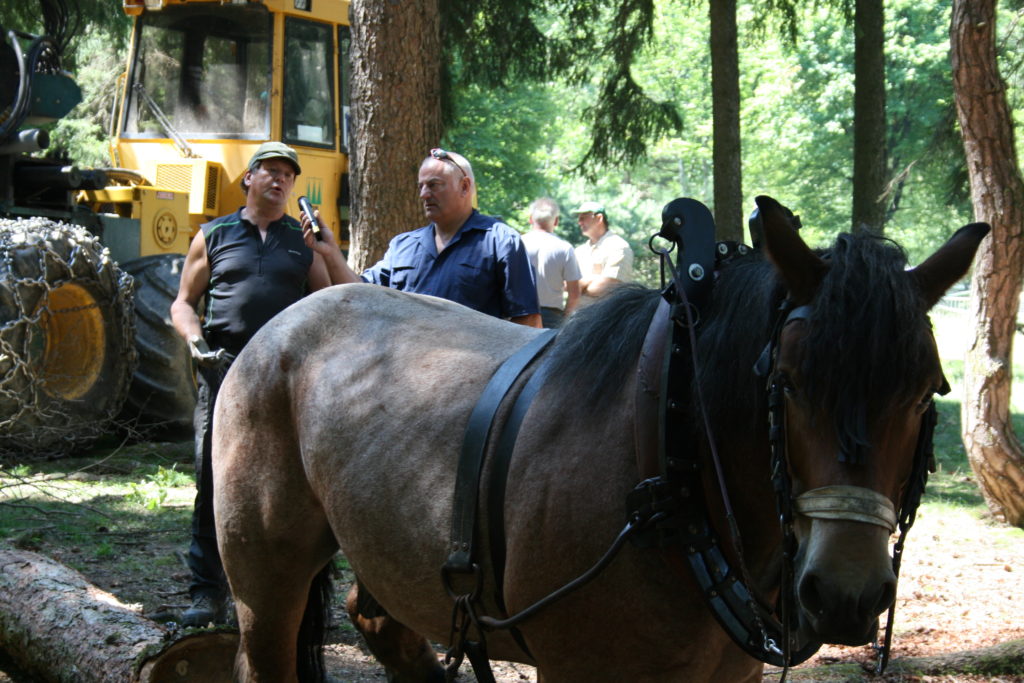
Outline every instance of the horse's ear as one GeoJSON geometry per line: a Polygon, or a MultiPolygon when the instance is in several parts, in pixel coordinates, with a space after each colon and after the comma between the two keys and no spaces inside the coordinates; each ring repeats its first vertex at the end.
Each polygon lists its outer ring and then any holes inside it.
{"type": "Polygon", "coordinates": [[[769,260],[773,263],[786,286],[794,303],[798,305],[809,303],[828,268],[825,262],[806,245],[790,220],[789,213],[775,200],[766,196],[757,196],[755,200],[763,220],[765,251],[769,260]]]}
{"type": "Polygon", "coordinates": [[[928,309],[934,306],[951,286],[966,274],[972,262],[981,241],[990,232],[990,226],[985,223],[972,223],[960,229],[941,247],[920,265],[908,272],[915,281],[928,309]]]}

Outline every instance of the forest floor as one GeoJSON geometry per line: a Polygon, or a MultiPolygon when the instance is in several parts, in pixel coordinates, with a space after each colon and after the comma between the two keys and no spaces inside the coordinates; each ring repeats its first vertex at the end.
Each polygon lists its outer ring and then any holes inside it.
{"type": "MultiPolygon", "coordinates": [[[[0,531],[11,545],[45,554],[81,572],[89,581],[146,615],[172,614],[187,607],[188,572],[181,558],[187,547],[190,512],[194,491],[189,471],[191,444],[138,444],[116,449],[106,458],[68,459],[0,471],[0,531]]],[[[932,480],[927,498],[908,537],[898,592],[893,651],[893,659],[971,650],[1024,637],[1024,532],[995,523],[980,505],[968,472],[940,472],[932,480]]],[[[964,674],[933,677],[893,675],[875,679],[868,673],[876,656],[870,647],[826,647],[790,674],[795,678],[812,669],[810,680],[963,681],[1024,681],[1024,673],[998,678],[964,674]],[[834,680],[818,668],[827,665],[843,672],[834,680]]],[[[334,680],[353,683],[385,680],[384,673],[367,652],[341,605],[353,576],[342,568],[336,583],[337,598],[326,661],[334,680]]],[[[502,683],[537,680],[534,669],[524,664],[495,663],[495,678],[502,683]]],[[[28,680],[0,661],[0,682],[23,683],[28,680]]],[[[469,666],[463,664],[460,680],[475,681],[469,666]]],[[[767,667],[766,680],[778,680],[780,671],[767,667]]]]}

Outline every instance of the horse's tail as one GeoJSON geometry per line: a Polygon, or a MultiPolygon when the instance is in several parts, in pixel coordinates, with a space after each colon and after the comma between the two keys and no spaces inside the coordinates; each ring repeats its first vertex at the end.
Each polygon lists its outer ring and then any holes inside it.
{"type": "Polygon", "coordinates": [[[331,578],[331,563],[329,562],[315,577],[311,585],[306,607],[299,630],[297,644],[297,676],[300,683],[323,683],[326,679],[326,670],[323,654],[327,630],[330,620],[330,610],[333,594],[333,588],[331,578]]]}

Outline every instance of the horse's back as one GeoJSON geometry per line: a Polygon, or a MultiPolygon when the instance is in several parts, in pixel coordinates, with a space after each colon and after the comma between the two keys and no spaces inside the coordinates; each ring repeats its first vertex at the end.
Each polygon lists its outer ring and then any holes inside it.
{"type": "MultiPolygon", "coordinates": [[[[436,298],[405,294],[374,285],[345,285],[326,289],[303,299],[270,322],[250,342],[229,373],[218,400],[217,425],[218,492],[224,505],[241,506],[261,521],[283,509],[305,509],[311,516],[323,518],[355,571],[385,605],[392,585],[408,596],[419,590],[445,598],[436,577],[445,559],[455,467],[468,416],[497,366],[539,331],[480,314],[462,306],[436,298]],[[259,480],[281,481],[260,510],[240,500],[259,480]],[[249,487],[231,490],[225,476],[249,487]],[[387,586],[376,577],[388,577],[387,586]]],[[[248,533],[267,533],[267,528],[250,527],[248,533]]],[[[414,623],[419,615],[396,614],[414,623]]]]}

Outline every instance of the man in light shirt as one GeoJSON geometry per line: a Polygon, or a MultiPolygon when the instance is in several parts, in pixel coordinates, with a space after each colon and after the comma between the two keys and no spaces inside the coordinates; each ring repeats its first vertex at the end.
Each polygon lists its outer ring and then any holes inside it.
{"type": "Polygon", "coordinates": [[[580,294],[580,272],[572,245],[552,234],[559,221],[559,205],[552,199],[545,197],[531,203],[529,219],[531,229],[521,237],[535,274],[543,327],[548,328],[560,327],[565,317],[576,307],[580,294]]]}
{"type": "Polygon", "coordinates": [[[574,212],[583,235],[588,238],[588,242],[577,247],[575,253],[581,273],[581,294],[586,297],[597,297],[608,292],[615,285],[632,280],[633,263],[634,255],[628,243],[622,237],[610,232],[606,213],[603,205],[594,201],[585,201],[574,212]]]}

